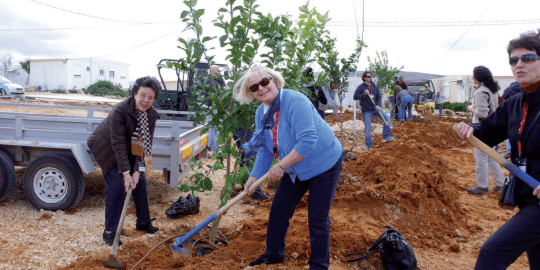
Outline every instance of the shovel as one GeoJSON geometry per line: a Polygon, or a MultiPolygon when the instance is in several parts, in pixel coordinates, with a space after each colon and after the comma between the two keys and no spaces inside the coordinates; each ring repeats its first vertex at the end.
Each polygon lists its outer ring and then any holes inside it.
{"type": "Polygon", "coordinates": [[[109,259],[101,260],[105,267],[115,269],[125,269],[127,265],[122,261],[117,260],[117,252],[119,241],[120,236],[127,210],[132,191],[131,186],[128,190],[125,200],[122,212],[116,233],[109,259]]]}
{"type": "MultiPolygon", "coordinates": [[[[395,140],[395,137],[396,139],[395,135],[392,130],[391,127],[386,121],[383,115],[380,112],[381,117],[386,125],[389,127],[391,133],[395,140]]],[[[377,106],[374,101],[371,97],[372,96],[368,95],[370,99],[376,108],[376,106],[377,106]]]]}
{"type": "MultiPolygon", "coordinates": [[[[189,232],[183,236],[175,239],[175,242],[170,244],[171,250],[175,258],[188,257],[191,255],[189,250],[184,248],[183,247],[186,242],[197,233],[218,217],[224,213],[232,206],[241,200],[247,195],[245,190],[238,195],[204,221],[189,232]]],[[[262,184],[262,182],[266,180],[268,176],[268,172],[251,185],[250,188],[255,188],[262,184]]]]}
{"type": "MultiPolygon", "coordinates": [[[[527,173],[520,169],[515,165],[484,143],[478,139],[474,136],[469,137],[464,138],[474,146],[511,172],[513,174],[519,178],[523,181],[529,186],[533,189],[536,189],[540,184],[537,180],[528,175],[527,173]]],[[[452,128],[454,132],[458,133],[457,132],[457,123],[452,128]]]]}

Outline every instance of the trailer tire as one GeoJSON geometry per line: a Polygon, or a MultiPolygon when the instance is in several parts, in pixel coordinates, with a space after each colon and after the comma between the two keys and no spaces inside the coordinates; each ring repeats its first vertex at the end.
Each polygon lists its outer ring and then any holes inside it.
{"type": "Polygon", "coordinates": [[[53,210],[68,210],[77,204],[82,198],[84,194],[85,184],[82,172],[76,161],[71,158],[64,155],[56,154],[48,154],[39,157],[32,161],[25,172],[23,183],[23,189],[27,198],[32,205],[38,209],[53,210]]]}
{"type": "Polygon", "coordinates": [[[16,173],[13,161],[11,159],[4,151],[0,150],[0,202],[4,201],[14,188],[16,181],[16,173]]]}

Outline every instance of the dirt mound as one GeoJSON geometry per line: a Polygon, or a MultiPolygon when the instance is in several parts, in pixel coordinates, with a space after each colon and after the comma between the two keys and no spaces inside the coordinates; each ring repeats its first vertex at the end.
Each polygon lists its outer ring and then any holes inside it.
{"type": "Polygon", "coordinates": [[[413,123],[407,121],[402,125],[393,129],[393,131],[399,142],[408,143],[416,142],[419,143],[423,143],[432,148],[444,149],[459,148],[464,147],[461,142],[457,137],[456,133],[452,132],[452,125],[455,123],[449,122],[440,122],[436,124],[428,124],[422,122],[430,120],[423,120],[413,123]]]}

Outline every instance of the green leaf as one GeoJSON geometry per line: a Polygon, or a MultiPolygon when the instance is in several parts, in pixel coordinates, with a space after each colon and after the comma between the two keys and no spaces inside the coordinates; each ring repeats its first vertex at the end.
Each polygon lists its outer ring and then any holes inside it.
{"type": "Polygon", "coordinates": [[[204,9],[200,9],[195,11],[193,20],[196,21],[198,20],[200,16],[204,14],[205,10],[204,9]]]}
{"type": "Polygon", "coordinates": [[[204,179],[203,186],[204,190],[208,190],[208,191],[212,190],[213,184],[211,180],[209,180],[211,179],[207,177],[204,179]]]}
{"type": "Polygon", "coordinates": [[[228,10],[224,8],[221,8],[217,11],[220,12],[228,12],[228,10]]]}
{"type": "Polygon", "coordinates": [[[181,17],[182,19],[185,18],[188,14],[189,16],[190,12],[186,10],[185,10],[181,13],[181,17]]]}
{"type": "Polygon", "coordinates": [[[194,26],[196,30],[198,35],[201,35],[203,31],[202,26],[199,24],[194,24],[194,26]]]}
{"type": "Polygon", "coordinates": [[[223,43],[227,40],[228,36],[226,35],[224,35],[219,38],[220,43],[223,43]]]}
{"type": "Polygon", "coordinates": [[[216,37],[209,37],[207,36],[203,38],[202,41],[203,43],[213,39],[216,37]]]}

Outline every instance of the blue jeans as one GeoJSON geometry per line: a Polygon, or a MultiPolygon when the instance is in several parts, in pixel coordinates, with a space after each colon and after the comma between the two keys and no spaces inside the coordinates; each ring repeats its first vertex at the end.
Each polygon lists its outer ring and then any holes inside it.
{"type": "MultiPolygon", "coordinates": [[[[378,111],[375,110],[371,111],[364,111],[362,112],[363,116],[363,119],[365,127],[365,140],[366,146],[370,148],[372,147],[371,128],[371,124],[374,116],[376,116],[381,119],[382,119],[383,116],[385,120],[386,118],[386,123],[390,123],[390,118],[384,111],[380,110],[378,111]]],[[[384,124],[382,136],[383,136],[383,139],[389,139],[390,129],[390,127],[385,124],[384,124]]]]}
{"type": "Polygon", "coordinates": [[[272,204],[268,223],[266,241],[267,245],[265,255],[275,259],[280,259],[285,257],[285,241],[290,221],[298,204],[306,193],[309,190],[308,211],[308,223],[310,235],[310,244],[311,254],[309,260],[310,269],[328,269],[330,264],[330,223],[329,213],[335,193],[339,177],[342,167],[342,156],[333,167],[322,173],[310,179],[303,181],[298,179],[293,183],[288,173],[285,173],[280,182],[278,189],[275,194],[272,204]]]}
{"type": "Polygon", "coordinates": [[[475,270],[489,269],[490,270],[507,269],[522,253],[526,252],[529,262],[529,268],[533,270],[540,270],[540,206],[533,203],[520,208],[519,212],[504,224],[494,233],[490,236],[482,246],[477,259],[475,270]]]}
{"type": "Polygon", "coordinates": [[[401,122],[404,122],[406,118],[406,108],[408,112],[408,117],[409,121],[412,121],[413,117],[412,116],[412,108],[413,100],[412,96],[408,95],[410,96],[406,96],[401,100],[400,111],[400,118],[401,122]]]}
{"type": "MultiPolygon", "coordinates": [[[[116,165],[108,172],[103,174],[105,181],[105,231],[116,231],[122,213],[125,197],[125,189],[123,175],[118,170],[118,166],[116,165]]],[[[147,184],[145,176],[143,173],[139,179],[138,183],[132,192],[132,196],[136,209],[137,222],[142,223],[146,223],[150,222],[150,216],[148,202],[147,184]]]]}

